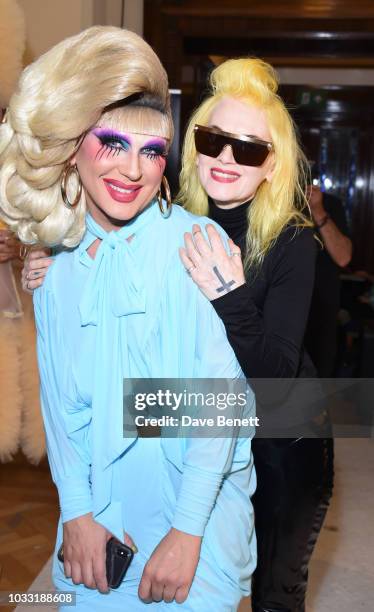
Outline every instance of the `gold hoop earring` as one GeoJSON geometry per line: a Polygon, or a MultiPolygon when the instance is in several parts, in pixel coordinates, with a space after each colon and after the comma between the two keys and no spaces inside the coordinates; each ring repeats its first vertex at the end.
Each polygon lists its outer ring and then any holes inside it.
{"type": "Polygon", "coordinates": [[[170,188],[166,176],[163,175],[162,180],[162,184],[164,188],[165,192],[165,197],[167,205],[165,210],[164,208],[162,196],[161,187],[157,194],[158,203],[160,211],[163,217],[166,218],[170,215],[172,205],[170,188]]]}
{"type": "Polygon", "coordinates": [[[65,204],[68,208],[72,208],[76,207],[80,200],[82,192],[82,184],[78,170],[76,164],[72,165],[68,162],[65,166],[61,176],[61,193],[63,200],[65,204]],[[73,202],[70,202],[67,193],[67,187],[68,181],[70,177],[73,172],[75,173],[78,181],[78,190],[73,202]]]}

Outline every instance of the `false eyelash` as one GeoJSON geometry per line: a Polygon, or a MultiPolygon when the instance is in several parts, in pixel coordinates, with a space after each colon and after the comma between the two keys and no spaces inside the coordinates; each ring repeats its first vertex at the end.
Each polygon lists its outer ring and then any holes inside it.
{"type": "Polygon", "coordinates": [[[154,152],[150,152],[146,154],[147,159],[154,160],[161,157],[164,158],[166,157],[166,154],[161,152],[158,153],[154,152]]]}
{"type": "Polygon", "coordinates": [[[103,144],[98,151],[96,157],[96,159],[102,159],[106,152],[106,157],[110,157],[109,156],[113,157],[118,155],[121,151],[122,150],[118,147],[112,147],[108,144],[103,144]]]}
{"type": "Polygon", "coordinates": [[[121,144],[124,142],[120,139],[114,134],[109,134],[97,135],[101,143],[101,146],[96,155],[96,159],[102,159],[105,153],[107,157],[112,156],[113,157],[119,155],[119,153],[125,149],[122,147],[113,146],[111,143],[115,142],[121,144]]]}
{"type": "Polygon", "coordinates": [[[152,147],[147,147],[142,151],[146,153],[147,160],[148,159],[149,159],[153,161],[157,159],[158,158],[166,158],[167,155],[164,149],[157,146],[150,146],[152,147]]]}
{"type": "MultiPolygon", "coordinates": [[[[121,145],[125,142],[113,132],[107,132],[109,133],[97,134],[97,136],[101,143],[101,146],[96,155],[96,159],[101,159],[106,153],[106,157],[113,157],[118,156],[121,151],[126,151],[125,146],[114,146],[113,142],[121,145]]],[[[167,154],[163,147],[159,147],[158,145],[144,147],[142,151],[146,155],[147,159],[154,161],[159,158],[166,158],[167,154]]]]}

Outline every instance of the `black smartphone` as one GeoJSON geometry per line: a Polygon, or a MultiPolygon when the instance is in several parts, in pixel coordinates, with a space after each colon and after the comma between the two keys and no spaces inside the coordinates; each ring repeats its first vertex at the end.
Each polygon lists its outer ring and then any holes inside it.
{"type": "MultiPolygon", "coordinates": [[[[109,588],[115,589],[119,587],[130,565],[134,555],[133,551],[130,547],[113,537],[108,540],[106,547],[106,574],[109,588]]],[[[57,556],[60,562],[64,562],[63,551],[63,543],[59,549],[57,556]]]]}

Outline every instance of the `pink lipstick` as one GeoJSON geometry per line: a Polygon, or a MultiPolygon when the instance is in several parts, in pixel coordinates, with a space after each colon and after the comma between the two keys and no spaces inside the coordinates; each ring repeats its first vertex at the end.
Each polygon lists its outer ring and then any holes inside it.
{"type": "Polygon", "coordinates": [[[110,196],[116,201],[122,203],[130,203],[134,201],[142,188],[142,185],[136,184],[126,184],[120,181],[113,179],[103,179],[106,188],[110,196]]]}
{"type": "Polygon", "coordinates": [[[215,168],[211,168],[210,172],[212,179],[220,183],[232,183],[239,179],[241,175],[236,172],[231,171],[227,170],[222,170],[224,169],[213,167],[215,168]]]}

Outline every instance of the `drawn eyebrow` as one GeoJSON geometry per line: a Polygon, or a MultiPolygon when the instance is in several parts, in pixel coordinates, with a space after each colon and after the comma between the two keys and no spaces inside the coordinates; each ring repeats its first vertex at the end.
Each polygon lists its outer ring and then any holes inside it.
{"type": "Polygon", "coordinates": [[[132,145],[132,140],[130,136],[112,129],[104,128],[96,128],[93,132],[97,137],[116,138],[117,138],[124,141],[128,144],[132,145]]]}
{"type": "Polygon", "coordinates": [[[154,146],[157,146],[166,147],[166,139],[159,138],[161,139],[154,139],[149,141],[145,143],[142,147],[143,148],[154,146]]]}

